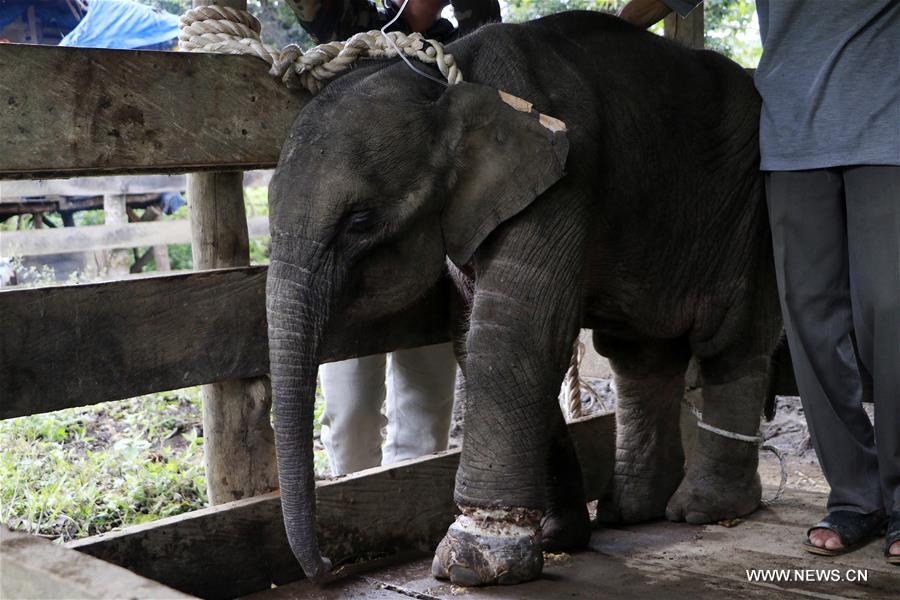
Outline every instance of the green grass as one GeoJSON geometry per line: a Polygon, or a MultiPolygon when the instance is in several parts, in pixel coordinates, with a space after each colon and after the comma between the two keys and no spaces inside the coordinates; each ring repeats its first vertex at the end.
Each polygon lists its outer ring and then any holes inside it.
{"type": "Polygon", "coordinates": [[[92,535],[125,525],[140,523],[203,507],[206,503],[205,482],[202,461],[199,388],[147,397],[9,420],[0,423],[0,520],[17,529],[65,540],[92,535]]]}
{"type": "MultiPolygon", "coordinates": [[[[15,529],[65,541],[105,532],[115,528],[147,522],[207,506],[203,460],[200,389],[196,387],[167,393],[8,420],[0,422],[0,521],[15,529]]],[[[317,444],[316,465],[319,475],[328,475],[325,452],[317,444]]],[[[319,395],[316,410],[316,433],[323,405],[319,395]]]]}

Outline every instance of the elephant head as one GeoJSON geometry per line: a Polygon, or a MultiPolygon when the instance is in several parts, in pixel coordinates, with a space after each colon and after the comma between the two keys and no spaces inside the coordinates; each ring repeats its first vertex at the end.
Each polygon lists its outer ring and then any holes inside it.
{"type": "Polygon", "coordinates": [[[568,145],[564,133],[544,126],[535,113],[523,114],[502,101],[496,89],[473,84],[457,84],[440,93],[433,83],[389,75],[409,72],[388,68],[368,77],[351,73],[352,85],[331,85],[304,108],[290,132],[270,187],[271,256],[267,287],[267,312],[278,465],[284,521],[291,547],[308,577],[319,580],[330,570],[329,562],[320,555],[316,538],[312,432],[314,393],[322,339],[335,319],[367,320],[402,310],[431,288],[442,275],[446,257],[461,266],[469,262],[480,245],[503,222],[515,216],[562,176],[568,145]]]}

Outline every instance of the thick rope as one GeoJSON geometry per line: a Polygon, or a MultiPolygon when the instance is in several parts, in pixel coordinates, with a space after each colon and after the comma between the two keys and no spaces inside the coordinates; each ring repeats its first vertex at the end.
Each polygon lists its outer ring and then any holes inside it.
{"type": "Polygon", "coordinates": [[[777,502],[783,494],[786,486],[788,476],[787,469],[786,460],[782,452],[773,445],[765,443],[765,438],[759,433],[755,436],[746,435],[721,429],[704,422],[702,413],[689,399],[685,398],[683,400],[684,405],[688,407],[697,420],[698,427],[727,438],[754,444],[774,454],[779,461],[780,469],[780,482],[776,493],[770,498],[763,498],[760,502],[765,506],[769,506],[777,502]]]}
{"type": "Polygon", "coordinates": [[[427,64],[434,64],[450,85],[461,82],[463,78],[453,56],[444,52],[443,45],[434,40],[425,38],[419,33],[405,34],[401,32],[383,33],[377,30],[359,33],[344,42],[331,42],[316,46],[305,52],[292,43],[281,50],[263,43],[260,39],[261,26],[258,20],[246,11],[214,5],[189,9],[180,19],[179,48],[185,51],[196,52],[254,55],[271,65],[270,74],[281,79],[291,89],[303,88],[314,94],[320,91],[327,81],[350,67],[361,58],[389,58],[398,56],[398,52],[427,64]]]}
{"type": "Polygon", "coordinates": [[[567,417],[570,420],[583,417],[581,395],[580,363],[583,356],[583,346],[576,337],[568,369],[564,381],[564,392],[567,417]]]}
{"type": "Polygon", "coordinates": [[[584,405],[582,401],[583,395],[588,395],[592,404],[596,407],[601,405],[601,399],[594,389],[580,374],[580,365],[586,353],[586,347],[577,337],[574,343],[569,367],[564,378],[562,389],[562,398],[567,420],[579,419],[584,416],[584,405]]]}

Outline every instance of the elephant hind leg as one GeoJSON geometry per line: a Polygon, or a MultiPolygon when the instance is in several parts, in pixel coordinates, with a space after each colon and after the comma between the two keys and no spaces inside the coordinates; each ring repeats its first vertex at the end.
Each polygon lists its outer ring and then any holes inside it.
{"type": "MultiPolygon", "coordinates": [[[[669,520],[693,523],[705,523],[734,518],[748,514],[759,506],[761,495],[761,483],[757,472],[759,451],[757,443],[728,438],[702,428],[697,431],[697,437],[684,479],[666,507],[666,516],[669,520]]],[[[769,389],[769,351],[738,358],[726,355],[699,361],[703,384],[703,422],[720,429],[748,436],[757,436],[765,399],[769,389]]]]}
{"type": "Polygon", "coordinates": [[[680,340],[635,342],[599,340],[595,334],[595,346],[609,357],[614,374],[618,399],[616,409],[616,454],[614,472],[608,491],[598,504],[598,521],[603,522],[639,522],[663,517],[669,499],[681,482],[684,471],[684,454],[681,443],[679,420],[685,382],[685,373],[690,356],[686,343],[680,340]]]}
{"type": "MultiPolygon", "coordinates": [[[[702,381],[703,421],[715,428],[748,436],[757,436],[767,396],[772,393],[772,356],[782,332],[774,280],[769,270],[761,269],[755,282],[748,287],[749,296],[734,305],[741,308],[732,319],[732,326],[724,328],[725,334],[713,337],[705,342],[692,342],[692,349],[697,358],[702,381]]],[[[757,443],[728,438],[700,427],[690,458],[684,479],[667,506],[666,517],[671,520],[704,523],[739,517],[750,513],[760,505],[761,487],[758,472],[759,449],[757,443]]]]}

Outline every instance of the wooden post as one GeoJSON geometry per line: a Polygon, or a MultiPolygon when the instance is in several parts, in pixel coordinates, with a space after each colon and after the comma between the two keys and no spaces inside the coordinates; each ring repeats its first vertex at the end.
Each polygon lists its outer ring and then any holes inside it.
{"type": "MultiPolygon", "coordinates": [[[[96,253],[97,258],[96,262],[105,273],[100,273],[105,278],[117,278],[129,273],[128,262],[128,250],[108,250],[96,253]]],[[[104,220],[105,225],[112,226],[121,226],[128,223],[127,210],[127,200],[125,194],[104,194],[103,198],[104,220]]]]}
{"type": "MultiPolygon", "coordinates": [[[[277,488],[277,475],[275,461],[274,436],[270,423],[271,392],[267,377],[254,379],[224,381],[202,387],[205,461],[208,495],[211,504],[219,504],[268,492],[277,488]]],[[[249,266],[248,230],[243,198],[243,173],[238,172],[190,173],[187,178],[187,196],[190,207],[193,264],[195,269],[249,266]]],[[[193,0],[193,7],[215,4],[246,10],[247,0],[193,0]]]]}
{"type": "Polygon", "coordinates": [[[664,36],[691,48],[704,48],[704,8],[702,4],[696,8],[684,19],[673,12],[668,15],[664,21],[664,36]]]}
{"type": "MultiPolygon", "coordinates": [[[[673,12],[664,19],[664,36],[691,48],[704,48],[704,7],[702,3],[684,19],[673,12]]],[[[696,423],[696,419],[689,408],[682,406],[680,420],[682,443],[684,449],[686,460],[690,460],[696,441],[698,429],[696,423]]],[[[686,377],[686,387],[685,394],[689,401],[702,410],[702,392],[699,379],[699,372],[696,362],[691,360],[686,377]]]]}

